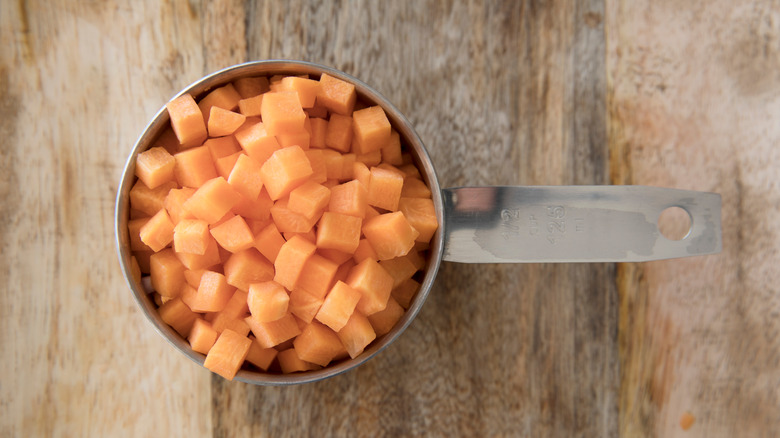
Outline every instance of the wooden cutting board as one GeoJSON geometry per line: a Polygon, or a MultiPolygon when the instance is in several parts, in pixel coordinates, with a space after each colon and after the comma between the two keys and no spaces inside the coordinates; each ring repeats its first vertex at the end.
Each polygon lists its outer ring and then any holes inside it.
{"type": "Polygon", "coordinates": [[[772,436],[780,429],[779,248],[780,198],[777,174],[780,169],[780,9],[768,0],[747,3],[595,0],[580,1],[462,2],[191,1],[87,2],[0,2],[0,320],[0,436],[475,436],[772,436]],[[394,344],[359,369],[325,381],[294,387],[256,387],[215,377],[171,348],[145,320],[125,284],[115,254],[113,220],[114,197],[126,156],[148,120],[177,91],[211,71],[243,61],[272,58],[303,59],[336,67],[369,82],[406,114],[427,146],[443,186],[543,184],[645,184],[718,192],[723,196],[724,252],[716,256],[639,264],[442,265],[437,282],[416,321],[394,344]]]}

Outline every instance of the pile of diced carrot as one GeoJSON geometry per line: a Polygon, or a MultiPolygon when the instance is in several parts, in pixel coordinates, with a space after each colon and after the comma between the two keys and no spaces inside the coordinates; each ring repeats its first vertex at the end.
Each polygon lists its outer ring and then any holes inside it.
{"type": "Polygon", "coordinates": [[[130,236],[134,276],[149,275],[160,317],[191,344],[193,350],[205,355],[205,367],[231,380],[241,368],[287,373],[318,369],[345,358],[359,356],[376,338],[389,332],[409,307],[417,291],[432,236],[438,227],[430,192],[382,108],[358,101],[354,85],[325,74],[317,79],[301,76],[245,77],[211,91],[198,101],[187,93],[166,104],[172,125],[161,134],[154,146],[138,155],[135,172],[138,180],[130,191],[130,236]]]}

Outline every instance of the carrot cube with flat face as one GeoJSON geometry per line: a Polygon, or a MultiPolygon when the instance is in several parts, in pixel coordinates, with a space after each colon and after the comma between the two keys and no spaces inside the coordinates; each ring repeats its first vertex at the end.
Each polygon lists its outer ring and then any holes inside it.
{"type": "Polygon", "coordinates": [[[222,137],[232,134],[247,120],[245,115],[228,110],[215,106],[213,106],[210,111],[210,115],[208,121],[208,132],[210,137],[222,137]]]}
{"type": "Polygon", "coordinates": [[[407,279],[392,290],[391,295],[404,309],[408,309],[410,306],[412,301],[416,295],[420,288],[420,283],[413,279],[407,279]]]}
{"type": "Polygon", "coordinates": [[[356,89],[354,85],[340,79],[331,76],[327,74],[322,74],[320,78],[320,89],[317,95],[317,104],[322,105],[333,113],[344,115],[351,115],[357,99],[356,89]]]}
{"type": "Polygon", "coordinates": [[[243,363],[247,355],[252,342],[250,339],[235,332],[229,329],[225,329],[220,335],[206,356],[204,363],[204,367],[221,376],[231,381],[235,376],[243,363]]]}
{"type": "Polygon", "coordinates": [[[241,97],[244,99],[254,96],[256,96],[269,91],[269,82],[267,77],[246,77],[234,80],[233,83],[234,87],[241,97]]]}
{"type": "Polygon", "coordinates": [[[269,134],[264,123],[260,122],[250,124],[248,122],[235,133],[235,136],[242,149],[251,157],[255,159],[258,163],[262,164],[273,155],[273,153],[282,148],[275,136],[269,134]]]}
{"type": "Polygon", "coordinates": [[[290,192],[288,201],[288,208],[293,211],[305,216],[311,218],[323,211],[328,206],[330,198],[330,190],[322,185],[312,181],[308,181],[290,192]]]}
{"type": "Polygon", "coordinates": [[[187,269],[194,270],[206,269],[221,263],[221,260],[218,245],[210,234],[207,237],[207,244],[205,253],[203,255],[181,252],[176,252],[176,256],[187,269]]]}
{"type": "Polygon", "coordinates": [[[316,253],[311,255],[303,267],[296,286],[319,298],[324,298],[329,291],[337,270],[338,270],[338,264],[316,253]]]}
{"type": "Polygon", "coordinates": [[[360,217],[352,216],[328,211],[324,212],[318,224],[317,233],[317,248],[334,249],[347,253],[354,253],[358,246],[360,241],[362,220],[360,217]]]}
{"type": "Polygon", "coordinates": [[[274,321],[283,317],[288,313],[288,306],[290,298],[287,292],[283,286],[273,281],[255,283],[250,285],[248,293],[248,307],[253,318],[260,322],[267,322],[274,321]]]}
{"type": "Polygon", "coordinates": [[[405,309],[396,302],[391,295],[388,301],[386,308],[381,311],[368,316],[368,319],[377,336],[381,336],[389,332],[397,323],[401,318],[405,312],[405,309]]]}
{"type": "Polygon", "coordinates": [[[360,263],[365,259],[370,259],[378,261],[378,257],[376,253],[369,242],[365,239],[360,239],[358,246],[353,255],[353,257],[356,263],[360,263]]]}
{"type": "Polygon", "coordinates": [[[416,266],[405,256],[403,257],[398,257],[387,260],[383,260],[379,262],[380,266],[384,268],[393,278],[393,288],[399,287],[399,285],[413,276],[417,270],[416,266]]]}
{"type": "Polygon", "coordinates": [[[144,218],[132,219],[128,221],[128,227],[130,242],[130,247],[132,251],[152,251],[151,248],[142,241],[140,235],[140,229],[149,221],[150,217],[142,217],[144,218]]]}
{"type": "Polygon", "coordinates": [[[268,192],[272,200],[277,200],[287,195],[294,189],[303,184],[313,173],[311,166],[307,157],[302,149],[297,146],[293,146],[275,151],[271,157],[262,165],[260,173],[264,186],[268,192]]]}
{"type": "Polygon", "coordinates": [[[177,297],[164,303],[159,307],[158,312],[162,320],[169,325],[180,335],[186,338],[190,331],[198,314],[192,311],[181,299],[177,297]]]}
{"type": "Polygon", "coordinates": [[[421,179],[413,177],[405,177],[404,182],[401,194],[401,198],[431,198],[431,191],[427,186],[421,179]]]}
{"type": "Polygon", "coordinates": [[[381,168],[377,167],[370,168],[370,176],[368,188],[367,204],[390,211],[394,211],[398,210],[398,204],[400,199],[403,186],[404,177],[399,173],[381,168]]]}
{"type": "Polygon", "coordinates": [[[207,139],[202,146],[208,149],[215,164],[218,159],[227,156],[234,154],[241,151],[241,149],[235,137],[231,135],[227,136],[207,139]]]}
{"type": "Polygon", "coordinates": [[[195,320],[188,336],[188,340],[193,350],[206,355],[216,341],[218,334],[213,328],[210,323],[199,317],[195,319],[195,320]]]}
{"type": "Polygon", "coordinates": [[[254,245],[257,250],[270,261],[274,263],[281,248],[285,241],[281,234],[274,223],[271,223],[260,231],[255,237],[254,241],[254,245]]]}
{"type": "Polygon", "coordinates": [[[250,316],[243,319],[249,326],[257,341],[262,348],[270,348],[295,337],[301,333],[300,329],[295,318],[291,313],[288,313],[280,319],[268,322],[261,322],[250,316]]]}
{"type": "Polygon", "coordinates": [[[399,211],[380,215],[366,221],[363,227],[363,233],[376,252],[380,260],[387,260],[405,255],[412,249],[419,234],[409,223],[402,212],[399,211]]]}
{"type": "Polygon", "coordinates": [[[141,241],[155,251],[159,251],[169,245],[173,240],[173,234],[174,226],[165,208],[161,209],[142,226],[139,231],[141,241]]]}
{"type": "MultiPolygon", "coordinates": [[[[228,328],[238,332],[237,329],[239,325],[236,321],[239,321],[245,324],[244,319],[248,314],[248,307],[247,302],[248,292],[236,288],[235,291],[224,308],[220,311],[206,314],[206,319],[209,319],[214,329],[219,333],[228,328]]],[[[249,329],[247,325],[245,329],[242,327],[241,331],[249,329]]]]}
{"type": "Polygon", "coordinates": [[[347,153],[351,149],[353,138],[353,131],[352,127],[353,121],[352,117],[338,114],[333,114],[327,123],[327,127],[324,140],[325,146],[343,153],[347,153]]]}
{"type": "Polygon", "coordinates": [[[208,124],[210,117],[212,107],[217,107],[231,111],[238,107],[238,103],[241,97],[231,83],[212,91],[198,102],[198,105],[204,117],[204,121],[208,124]]]}
{"type": "Polygon", "coordinates": [[[284,198],[277,201],[271,208],[271,215],[280,232],[285,233],[293,233],[302,234],[309,233],[320,218],[321,214],[317,214],[310,218],[293,211],[288,208],[288,198],[284,198]]]}
{"type": "Polygon", "coordinates": [[[346,324],[337,334],[346,348],[351,358],[355,358],[361,354],[364,350],[376,337],[375,333],[368,318],[359,312],[353,312],[346,324]]]}
{"type": "Polygon", "coordinates": [[[355,152],[362,154],[378,151],[388,144],[391,134],[391,125],[383,109],[379,106],[374,106],[355,111],[352,116],[353,120],[354,142],[355,152]]]}
{"type": "Polygon", "coordinates": [[[248,362],[264,371],[267,371],[279,352],[273,348],[263,348],[252,336],[252,344],[245,359],[248,362]]]}
{"type": "Polygon", "coordinates": [[[150,255],[150,271],[152,288],[162,296],[170,298],[178,296],[184,281],[184,274],[185,268],[172,249],[168,248],[150,255]]]}
{"type": "Polygon", "coordinates": [[[153,147],[137,155],[135,174],[145,185],[151,189],[155,188],[166,182],[174,181],[174,175],[175,159],[168,151],[161,147],[153,147]]]}
{"type": "Polygon", "coordinates": [[[279,91],[266,93],[261,104],[261,115],[266,128],[269,134],[275,135],[299,131],[303,130],[304,121],[306,116],[302,108],[296,92],[279,91]]]}
{"type": "Polygon", "coordinates": [[[224,264],[224,272],[228,283],[244,291],[248,291],[251,284],[260,282],[271,281],[274,277],[274,268],[255,248],[250,248],[246,250],[232,254],[224,264]]]}
{"type": "Polygon", "coordinates": [[[242,216],[236,215],[219,225],[212,227],[210,231],[212,235],[220,246],[232,253],[241,252],[254,246],[254,236],[242,216]]]}
{"type": "MultiPolygon", "coordinates": [[[[217,272],[211,271],[206,271],[201,277],[198,288],[192,293],[183,293],[182,298],[191,309],[196,312],[217,312],[223,310],[234,293],[235,288],[227,283],[225,276],[217,272]]],[[[188,284],[185,288],[189,287],[188,284]]]]}
{"type": "Polygon", "coordinates": [[[227,180],[233,168],[241,155],[244,153],[240,151],[227,156],[221,157],[215,160],[214,164],[218,175],[227,180]]]}
{"type": "Polygon", "coordinates": [[[192,96],[188,94],[184,94],[174,99],[166,104],[173,130],[182,148],[191,147],[201,144],[207,137],[207,131],[202,112],[192,96]]]}
{"type": "Polygon", "coordinates": [[[294,348],[297,353],[299,358],[307,362],[314,363],[323,367],[328,365],[340,352],[342,348],[341,340],[336,333],[330,328],[316,321],[313,321],[302,330],[301,334],[297,336],[293,342],[294,348]]]}
{"type": "Polygon", "coordinates": [[[402,151],[399,132],[392,130],[389,138],[386,144],[381,149],[382,162],[384,162],[395,166],[399,166],[403,164],[402,151]]]}
{"type": "Polygon", "coordinates": [[[259,94],[251,97],[245,98],[239,101],[239,112],[244,115],[248,117],[256,117],[261,115],[261,110],[263,95],[259,94]]]}
{"type": "Polygon", "coordinates": [[[178,182],[183,186],[197,188],[204,184],[207,181],[217,176],[217,171],[212,158],[211,153],[207,147],[200,146],[177,153],[174,157],[176,162],[174,169],[174,173],[178,182]]]}
{"type": "Polygon", "coordinates": [[[318,365],[305,361],[299,358],[298,354],[294,348],[289,348],[281,351],[280,350],[277,356],[277,360],[283,373],[288,374],[296,372],[300,372],[318,369],[318,365]]]}
{"type": "Polygon", "coordinates": [[[292,291],[289,296],[290,300],[288,306],[290,312],[305,323],[310,323],[319,310],[323,302],[323,298],[314,295],[303,289],[299,288],[292,291]]]}
{"type": "Polygon", "coordinates": [[[171,219],[174,224],[178,224],[182,219],[194,219],[194,216],[184,209],[183,204],[195,193],[196,189],[187,187],[179,189],[171,189],[165,198],[163,204],[171,219]]]}
{"type": "Polygon", "coordinates": [[[183,219],[174,227],[174,248],[176,252],[183,253],[187,253],[203,255],[206,251],[209,241],[209,230],[208,225],[205,221],[194,219],[183,219]]]}
{"type": "Polygon", "coordinates": [[[131,209],[137,210],[150,217],[157,213],[160,209],[164,207],[164,201],[170,190],[177,188],[176,182],[170,181],[163,184],[153,189],[148,188],[140,179],[131,188],[129,195],[130,199],[130,205],[131,209]]]}
{"type": "Polygon", "coordinates": [[[391,294],[393,283],[393,279],[388,272],[376,262],[370,259],[365,259],[364,261],[356,265],[349,273],[345,282],[354,289],[360,292],[362,296],[356,307],[358,311],[365,315],[370,315],[384,309],[391,294]]]}
{"type": "Polygon", "coordinates": [[[296,91],[302,108],[311,108],[314,106],[316,98],[320,88],[319,82],[311,79],[304,78],[293,76],[289,76],[282,79],[281,84],[281,90],[286,91],[296,91]]]}
{"type": "Polygon", "coordinates": [[[353,216],[360,218],[364,217],[367,204],[367,189],[358,181],[354,180],[332,187],[329,203],[329,210],[330,212],[353,216]]]}
{"type": "Polygon", "coordinates": [[[314,253],[316,249],[315,245],[307,240],[299,236],[294,236],[282,245],[274,263],[275,270],[274,281],[282,285],[289,290],[294,290],[304,266],[308,260],[314,253]]]}
{"type": "Polygon", "coordinates": [[[357,304],[362,296],[360,292],[354,289],[342,281],[338,281],[326,296],[322,305],[315,318],[335,331],[338,331],[342,329],[354,311],[357,304]]]}
{"type": "Polygon", "coordinates": [[[433,201],[429,198],[401,198],[399,204],[399,209],[410,224],[419,234],[415,241],[429,243],[438,227],[438,222],[433,201]]]}
{"type": "Polygon", "coordinates": [[[235,191],[227,182],[223,177],[216,177],[204,183],[184,204],[184,208],[197,218],[212,224],[223,218],[240,200],[240,194],[235,191]]]}
{"type": "Polygon", "coordinates": [[[310,147],[312,148],[316,148],[320,149],[325,147],[325,141],[327,129],[329,122],[323,118],[318,118],[310,116],[310,130],[311,128],[310,147]]]}

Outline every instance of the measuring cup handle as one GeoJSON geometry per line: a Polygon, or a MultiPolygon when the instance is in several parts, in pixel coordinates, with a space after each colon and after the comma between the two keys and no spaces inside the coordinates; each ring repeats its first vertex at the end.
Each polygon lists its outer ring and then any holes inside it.
{"type": "Polygon", "coordinates": [[[721,199],[720,194],[645,186],[488,186],[443,189],[444,217],[444,261],[471,263],[576,262],[635,262],[720,253],[722,247],[721,232],[721,199]],[[658,223],[661,212],[670,207],[681,207],[690,217],[690,230],[681,240],[671,240],[661,234],[658,223]]]}

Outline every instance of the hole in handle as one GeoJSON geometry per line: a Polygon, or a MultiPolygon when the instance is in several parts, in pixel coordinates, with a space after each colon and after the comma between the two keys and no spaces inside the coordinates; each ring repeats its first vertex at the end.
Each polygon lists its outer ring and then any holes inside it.
{"type": "Polygon", "coordinates": [[[684,208],[677,206],[673,206],[667,208],[661,212],[658,221],[658,226],[662,235],[669,240],[678,241],[685,239],[690,234],[692,223],[692,219],[689,212],[684,208]]]}

